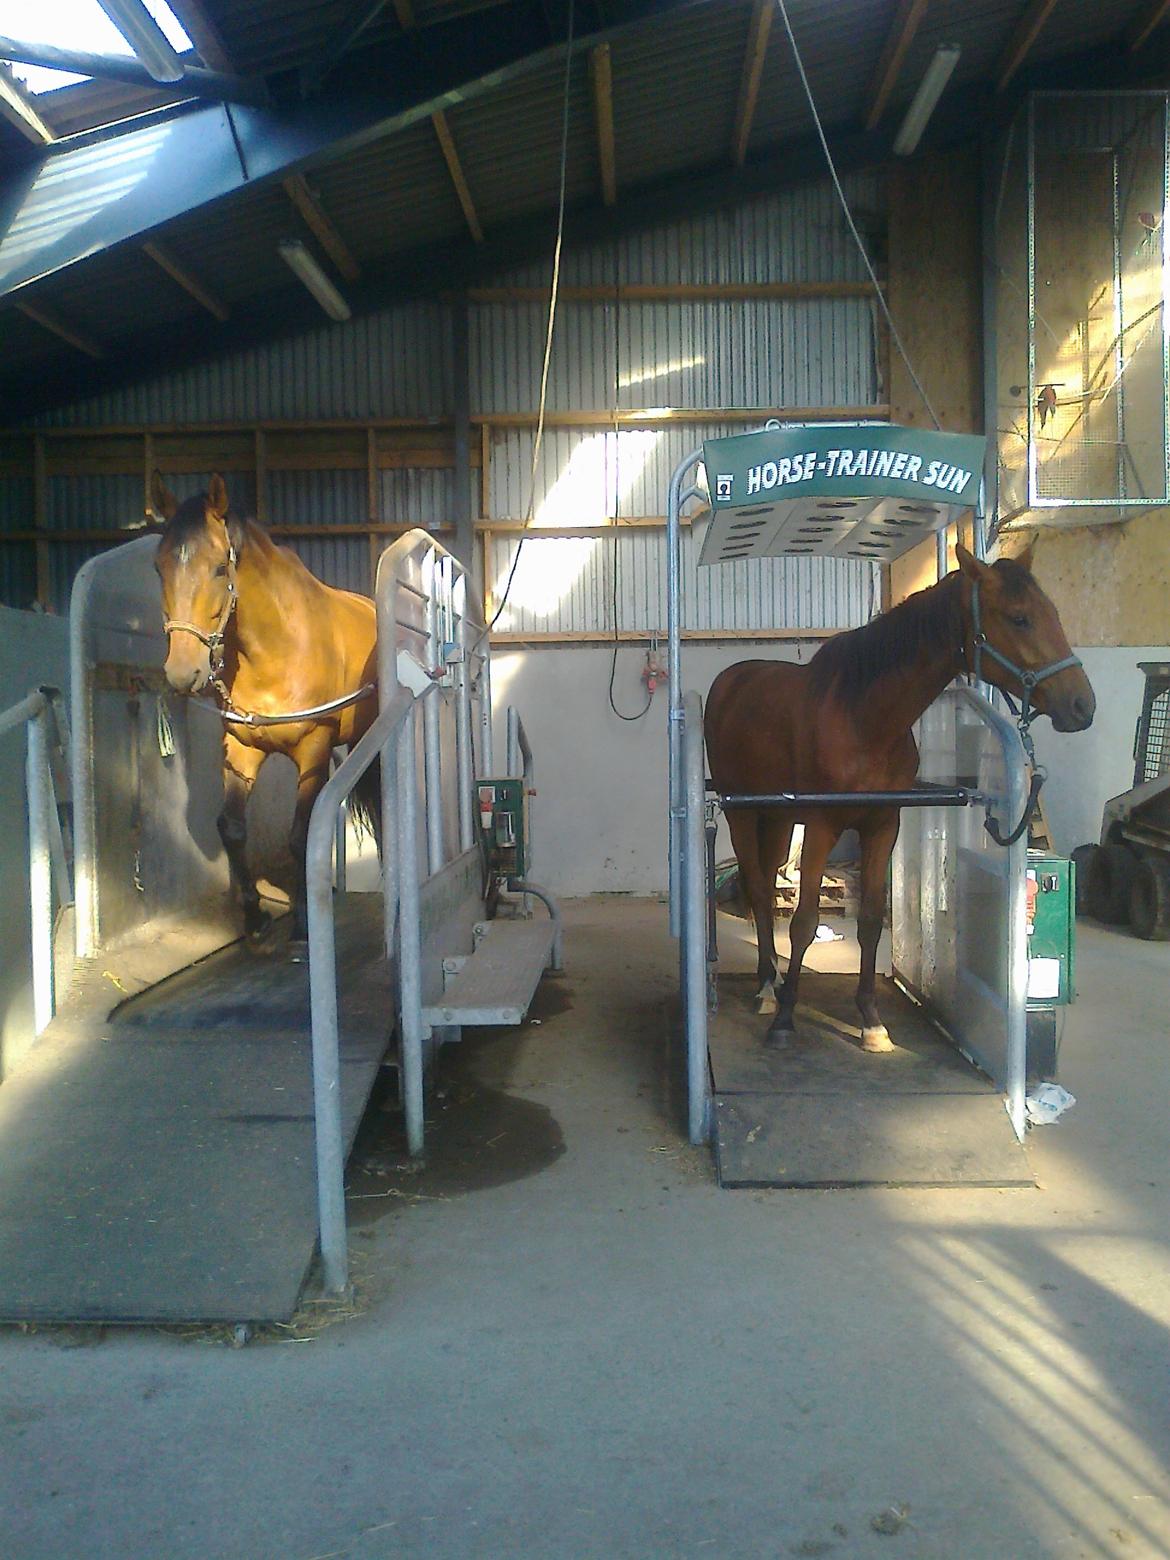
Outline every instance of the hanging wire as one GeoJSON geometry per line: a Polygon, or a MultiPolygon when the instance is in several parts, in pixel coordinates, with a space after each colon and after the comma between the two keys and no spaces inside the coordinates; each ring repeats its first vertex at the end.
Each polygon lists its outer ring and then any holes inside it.
{"type": "Polygon", "coordinates": [[[506,605],[526,536],[534,514],[537,471],[544,430],[548,378],[558,297],[566,199],[568,135],[575,14],[575,0],[569,0],[563,96],[557,230],[555,239],[546,336],[540,387],[537,423],[530,476],[529,499],[520,536],[503,591],[493,616],[476,641],[476,647],[494,628],[506,605]]]}
{"type": "Polygon", "coordinates": [[[895,325],[883,292],[855,223],[832,157],[788,14],[784,0],[777,0],[780,12],[829,171],[848,226],[874,288],[877,299],[886,320],[892,339],[912,381],[936,429],[941,431],[941,424],[911,362],[895,325]]]}
{"type": "Polygon", "coordinates": [[[614,691],[619,645],[619,578],[620,540],[618,532],[618,522],[620,503],[620,425],[619,419],[620,397],[620,250],[615,240],[614,262],[614,383],[612,428],[614,445],[613,534],[611,580],[612,595],[613,646],[608,691],[608,699],[611,710],[621,720],[632,723],[647,715],[653,701],[653,694],[647,687],[647,697],[644,707],[634,714],[626,714],[616,706],[614,691]]]}

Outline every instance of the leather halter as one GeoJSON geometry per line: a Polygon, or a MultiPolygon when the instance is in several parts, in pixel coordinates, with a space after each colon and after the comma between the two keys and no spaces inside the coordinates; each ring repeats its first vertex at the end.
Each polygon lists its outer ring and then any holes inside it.
{"type": "Polygon", "coordinates": [[[1036,670],[1025,669],[1012,661],[989,642],[981,624],[979,581],[973,580],[971,584],[971,616],[973,632],[974,665],[971,669],[976,680],[984,680],[982,672],[982,657],[986,655],[996,662],[1019,681],[1024,691],[1018,712],[1010,694],[1000,689],[1016,717],[1020,735],[1030,760],[1034,763],[1034,749],[1029,729],[1032,722],[1040,712],[1032,707],[1032,692],[1038,684],[1061,671],[1082,665],[1080,659],[1072,654],[1036,670]]]}
{"type": "Polygon", "coordinates": [[[210,681],[217,686],[222,686],[219,681],[223,668],[224,660],[223,653],[226,629],[237,603],[237,556],[234,545],[229,538],[228,553],[227,592],[219,620],[214,629],[209,632],[202,629],[197,625],[183,620],[167,619],[164,623],[164,631],[168,636],[173,632],[184,632],[196,637],[210,652],[210,681]]]}

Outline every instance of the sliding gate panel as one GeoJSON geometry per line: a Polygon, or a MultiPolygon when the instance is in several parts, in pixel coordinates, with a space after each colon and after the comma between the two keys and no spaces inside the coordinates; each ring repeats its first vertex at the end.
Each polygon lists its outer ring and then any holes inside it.
{"type": "MultiPolygon", "coordinates": [[[[1022,1133],[1027,971],[1025,905],[1026,835],[1007,848],[996,844],[985,829],[983,806],[905,809],[893,862],[892,900],[894,974],[922,1001],[960,1047],[1008,1095],[1008,1107],[1018,1132],[1022,1133]]],[[[921,780],[972,786],[990,800],[1002,833],[1009,834],[1021,817],[1026,792],[1023,750],[1014,726],[969,688],[958,687],[947,690],[924,714],[918,728],[921,780]]]]}

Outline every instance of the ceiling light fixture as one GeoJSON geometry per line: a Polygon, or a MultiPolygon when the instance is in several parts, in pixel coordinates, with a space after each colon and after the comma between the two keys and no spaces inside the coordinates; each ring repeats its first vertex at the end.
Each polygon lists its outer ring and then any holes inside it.
{"type": "Polygon", "coordinates": [[[287,239],[279,242],[278,247],[281,256],[330,318],[340,323],[352,317],[349,305],[303,242],[298,239],[287,239]]]}
{"type": "Polygon", "coordinates": [[[909,156],[916,149],[927,124],[957,64],[961,51],[958,45],[945,44],[938,47],[926,70],[894,140],[892,149],[896,156],[909,156]]]}
{"type": "Polygon", "coordinates": [[[182,80],[185,70],[181,59],[141,0],[99,0],[100,5],[125,39],[132,51],[154,80],[163,83],[173,83],[182,80]]]}

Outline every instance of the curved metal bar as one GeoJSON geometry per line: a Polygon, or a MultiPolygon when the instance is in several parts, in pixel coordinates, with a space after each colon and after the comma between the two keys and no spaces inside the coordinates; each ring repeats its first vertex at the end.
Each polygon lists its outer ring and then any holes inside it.
{"type": "Polygon", "coordinates": [[[702,460],[703,452],[701,445],[687,454],[672,473],[668,494],[666,543],[667,550],[668,714],[668,751],[669,785],[668,796],[670,932],[675,937],[681,936],[681,913],[679,899],[682,889],[681,861],[684,796],[683,791],[681,738],[684,715],[681,669],[681,510],[684,500],[683,483],[688,471],[702,460]]]}
{"type": "Polygon", "coordinates": [[[510,889],[538,898],[546,905],[554,924],[554,937],[551,956],[551,968],[555,971],[563,970],[563,934],[562,917],[559,904],[548,890],[525,879],[516,879],[509,882],[510,889]]]}

